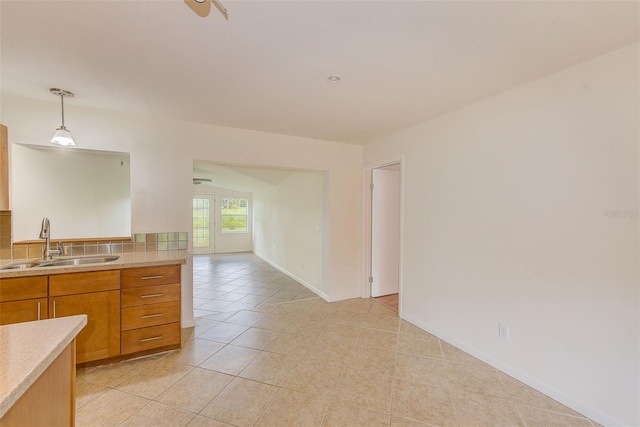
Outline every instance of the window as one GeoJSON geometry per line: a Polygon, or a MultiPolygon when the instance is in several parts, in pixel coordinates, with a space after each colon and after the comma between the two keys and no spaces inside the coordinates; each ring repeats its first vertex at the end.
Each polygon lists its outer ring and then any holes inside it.
{"type": "Polygon", "coordinates": [[[247,206],[249,201],[245,198],[222,198],[222,233],[244,233],[248,232],[247,224],[248,212],[247,206]]]}
{"type": "Polygon", "coordinates": [[[193,197],[193,247],[195,248],[210,247],[210,198],[201,198],[193,197]]]}

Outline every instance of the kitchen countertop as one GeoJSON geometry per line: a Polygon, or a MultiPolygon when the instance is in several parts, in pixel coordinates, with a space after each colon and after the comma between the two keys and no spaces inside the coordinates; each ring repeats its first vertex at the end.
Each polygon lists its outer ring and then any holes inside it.
{"type": "MultiPolygon", "coordinates": [[[[34,267],[23,269],[16,269],[0,270],[0,279],[7,278],[24,277],[40,275],[49,275],[80,272],[109,270],[126,268],[141,267],[147,267],[167,265],[186,264],[186,250],[179,250],[177,251],[164,251],[132,252],[116,254],[101,254],[78,256],[81,257],[91,257],[113,255],[118,255],[120,258],[114,261],[102,263],[66,266],[34,267]]],[[[0,260],[0,267],[11,264],[32,261],[37,261],[37,259],[15,259],[13,260],[0,260]]],[[[78,258],[76,257],[65,256],[57,259],[78,258]]]]}
{"type": "Polygon", "coordinates": [[[87,323],[87,315],[72,316],[0,326],[0,417],[4,416],[7,412],[71,342],[87,323]]]}

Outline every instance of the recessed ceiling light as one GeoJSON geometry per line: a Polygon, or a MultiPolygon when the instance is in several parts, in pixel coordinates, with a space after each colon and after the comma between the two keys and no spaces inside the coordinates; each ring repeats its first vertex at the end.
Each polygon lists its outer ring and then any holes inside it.
{"type": "Polygon", "coordinates": [[[327,80],[330,83],[337,83],[341,81],[341,77],[336,75],[332,75],[328,77],[327,80]]]}

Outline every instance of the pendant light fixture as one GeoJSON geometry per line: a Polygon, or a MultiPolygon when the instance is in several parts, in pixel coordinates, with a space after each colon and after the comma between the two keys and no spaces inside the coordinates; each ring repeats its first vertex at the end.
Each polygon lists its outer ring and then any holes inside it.
{"type": "Polygon", "coordinates": [[[61,127],[57,128],[50,142],[57,145],[66,146],[74,146],[76,145],[73,139],[69,130],[65,127],[64,122],[64,97],[74,97],[74,94],[71,92],[63,89],[55,88],[51,88],[50,91],[53,95],[60,96],[61,101],[62,121],[61,127]]]}

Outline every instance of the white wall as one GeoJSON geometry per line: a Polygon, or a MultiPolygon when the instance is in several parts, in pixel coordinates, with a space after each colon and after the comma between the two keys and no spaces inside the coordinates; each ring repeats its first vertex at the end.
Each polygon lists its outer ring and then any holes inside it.
{"type": "Polygon", "coordinates": [[[640,334],[638,249],[639,169],[639,44],[635,44],[382,139],[365,148],[365,165],[403,155],[404,205],[402,316],[602,423],[609,425],[639,425],[640,334]],[[498,322],[510,324],[511,341],[498,338],[498,322]]]}
{"type": "MultiPolygon", "coordinates": [[[[211,209],[214,209],[215,223],[216,228],[211,237],[215,247],[215,253],[251,252],[253,248],[252,233],[252,223],[253,213],[252,211],[253,201],[251,193],[243,192],[210,186],[205,184],[200,184],[194,188],[194,195],[207,195],[211,196],[215,195],[215,206],[211,209]],[[248,212],[247,225],[248,231],[245,233],[221,233],[222,218],[221,211],[221,198],[244,198],[248,199],[248,212]]],[[[213,247],[209,250],[199,251],[195,253],[214,253],[213,247]]]]}
{"type": "Polygon", "coordinates": [[[51,224],[51,238],[109,237],[131,237],[131,208],[129,184],[129,156],[105,154],[85,150],[55,149],[44,149],[40,146],[31,147],[13,144],[11,151],[11,177],[12,187],[10,204],[13,214],[13,241],[30,240],[38,240],[41,222],[44,217],[49,217],[51,224]]]}
{"type": "MultiPolygon", "coordinates": [[[[276,266],[326,298],[328,297],[322,281],[323,175],[319,172],[291,171],[288,177],[277,185],[264,190],[256,191],[253,198],[254,228],[254,252],[263,259],[276,266]]],[[[347,206],[345,210],[351,209],[347,206]]],[[[353,201],[358,204],[358,200],[353,201]]]]}
{"type": "MultiPolygon", "coordinates": [[[[323,281],[323,288],[330,299],[335,300],[359,296],[361,276],[360,264],[360,205],[353,202],[361,199],[360,179],[362,160],[362,150],[360,146],[296,137],[171,120],[136,116],[78,107],[81,99],[76,96],[74,104],[65,105],[65,118],[77,144],[91,149],[110,150],[130,153],[132,220],[132,233],[168,231],[190,231],[192,222],[193,159],[215,162],[328,171],[323,233],[325,257],[323,281]],[[346,205],[354,206],[346,212],[342,207],[346,205]]],[[[45,102],[3,96],[0,121],[7,126],[11,143],[37,144],[47,145],[51,133],[58,125],[57,106],[55,102],[45,102]]],[[[192,263],[183,266],[183,301],[182,305],[183,325],[193,325],[192,294],[192,263]]]]}

